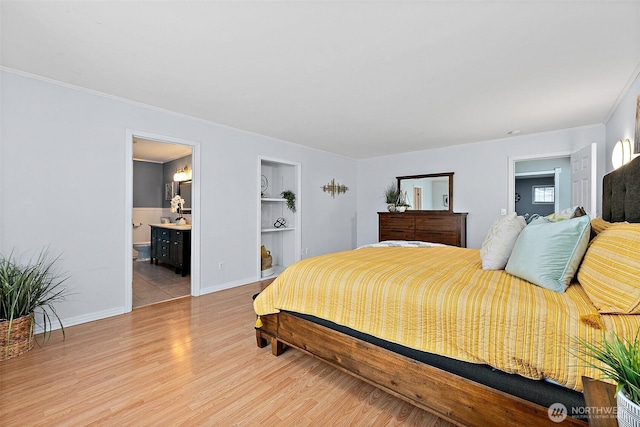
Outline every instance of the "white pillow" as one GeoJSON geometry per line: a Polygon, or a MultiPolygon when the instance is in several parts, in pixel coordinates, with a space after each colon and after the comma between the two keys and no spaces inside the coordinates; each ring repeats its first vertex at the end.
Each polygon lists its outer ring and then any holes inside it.
{"type": "Polygon", "coordinates": [[[516,241],[521,231],[525,228],[526,224],[525,219],[514,212],[495,221],[483,242],[480,252],[483,270],[502,270],[506,266],[516,241]]]}

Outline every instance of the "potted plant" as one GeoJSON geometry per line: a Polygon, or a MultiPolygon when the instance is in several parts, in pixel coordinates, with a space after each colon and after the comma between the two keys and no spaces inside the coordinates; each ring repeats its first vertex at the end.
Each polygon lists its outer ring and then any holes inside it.
{"type": "Polygon", "coordinates": [[[296,212],[296,208],[295,204],[296,196],[291,190],[286,190],[281,193],[281,195],[286,201],[287,206],[291,211],[295,213],[296,212]]]}
{"type": "Polygon", "coordinates": [[[42,250],[36,259],[24,265],[20,264],[13,256],[0,256],[0,360],[6,360],[30,350],[33,346],[34,341],[35,313],[38,308],[43,320],[43,342],[47,341],[51,333],[51,323],[52,317],[58,321],[64,337],[64,328],[53,304],[63,299],[65,295],[65,289],[60,286],[69,277],[55,272],[53,268],[59,256],[49,262],[47,250],[42,250]]]}
{"type": "Polygon", "coordinates": [[[182,217],[182,210],[184,209],[184,205],[185,201],[180,195],[175,195],[171,200],[171,212],[175,212],[179,215],[176,219],[176,225],[183,225],[187,223],[184,217],[182,217]]]}
{"type": "Polygon", "coordinates": [[[614,333],[609,339],[604,337],[601,347],[580,339],[575,340],[579,346],[577,350],[578,357],[588,365],[602,372],[604,379],[614,380],[617,384],[616,389],[617,413],[618,421],[623,418],[628,422],[620,425],[628,425],[629,419],[634,419],[634,425],[640,425],[640,351],[639,330],[633,340],[620,337],[614,333]]]}
{"type": "Polygon", "coordinates": [[[391,183],[390,185],[385,188],[384,193],[385,201],[387,204],[387,208],[389,212],[396,212],[396,203],[398,202],[399,192],[395,183],[391,183]]]}

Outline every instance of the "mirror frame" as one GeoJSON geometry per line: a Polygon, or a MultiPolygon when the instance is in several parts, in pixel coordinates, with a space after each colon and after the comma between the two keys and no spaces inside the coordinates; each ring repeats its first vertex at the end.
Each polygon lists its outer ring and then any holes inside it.
{"type": "Polygon", "coordinates": [[[449,189],[448,187],[449,200],[448,209],[437,210],[433,210],[413,209],[411,210],[418,211],[443,212],[453,212],[453,178],[454,172],[448,172],[444,173],[424,174],[418,175],[400,176],[396,177],[397,181],[397,188],[399,192],[401,188],[401,181],[408,179],[417,179],[428,178],[443,177],[445,176],[449,178],[449,189]]]}
{"type": "MultiPolygon", "coordinates": [[[[179,181],[178,183],[178,187],[177,194],[182,196],[181,192],[182,188],[181,187],[182,184],[192,184],[192,180],[188,180],[186,181],[179,181]]],[[[191,214],[192,212],[192,206],[187,207],[189,208],[185,207],[186,208],[182,209],[182,213],[187,214],[191,214]]],[[[192,204],[191,197],[189,197],[190,205],[192,204]]]]}

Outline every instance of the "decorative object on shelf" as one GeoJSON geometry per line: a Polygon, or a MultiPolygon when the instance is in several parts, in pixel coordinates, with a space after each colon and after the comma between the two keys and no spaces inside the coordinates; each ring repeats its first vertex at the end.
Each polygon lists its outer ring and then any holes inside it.
{"type": "Polygon", "coordinates": [[[265,175],[261,175],[261,197],[265,197],[266,195],[266,191],[268,188],[268,180],[266,176],[265,175]]]}
{"type": "Polygon", "coordinates": [[[175,212],[179,215],[176,219],[176,223],[180,225],[182,225],[186,224],[186,220],[182,217],[181,213],[184,206],[185,201],[184,200],[180,195],[175,195],[171,200],[171,212],[175,212]]]}
{"type": "Polygon", "coordinates": [[[399,192],[395,183],[391,183],[390,185],[385,188],[384,193],[385,201],[387,204],[387,208],[389,212],[396,212],[396,205],[399,196],[399,192]]]}
{"type": "Polygon", "coordinates": [[[295,204],[296,196],[291,190],[286,190],[281,193],[281,195],[286,201],[287,206],[291,211],[295,213],[296,212],[296,208],[295,204]]]}
{"type": "Polygon", "coordinates": [[[596,345],[581,339],[576,338],[575,343],[579,346],[575,351],[580,359],[589,366],[599,370],[604,374],[604,378],[616,381],[617,418],[619,426],[640,426],[640,330],[634,339],[623,339],[613,333],[610,338],[604,337],[601,345],[596,345]]]}
{"type": "Polygon", "coordinates": [[[170,183],[165,183],[165,200],[169,201],[170,200],[176,195],[176,187],[175,182],[168,182],[170,183]]]}
{"type": "Polygon", "coordinates": [[[286,219],[283,217],[278,217],[276,221],[274,223],[274,227],[277,228],[286,228],[286,219]]]}
{"type": "Polygon", "coordinates": [[[336,183],[334,178],[332,178],[332,180],[327,184],[321,187],[324,192],[328,192],[331,194],[332,198],[334,198],[337,193],[338,195],[346,193],[347,190],[348,192],[348,187],[344,185],[337,183],[336,183]]]}
{"type": "Polygon", "coordinates": [[[401,212],[399,213],[405,212],[405,210],[411,206],[407,201],[408,198],[406,190],[404,193],[400,192],[395,206],[396,212],[401,212]]]}
{"type": "Polygon", "coordinates": [[[262,278],[273,274],[272,259],[270,252],[266,249],[263,244],[261,247],[261,270],[262,278]]]}
{"type": "Polygon", "coordinates": [[[66,290],[60,286],[69,278],[65,275],[55,272],[53,268],[59,257],[49,261],[48,252],[45,248],[40,253],[37,258],[24,265],[10,255],[9,257],[0,256],[0,361],[10,359],[31,350],[35,341],[34,334],[35,325],[34,314],[37,309],[41,310],[44,331],[43,343],[49,339],[51,332],[51,323],[52,317],[58,321],[64,338],[65,334],[63,324],[55,309],[53,304],[64,299],[66,290]]]}

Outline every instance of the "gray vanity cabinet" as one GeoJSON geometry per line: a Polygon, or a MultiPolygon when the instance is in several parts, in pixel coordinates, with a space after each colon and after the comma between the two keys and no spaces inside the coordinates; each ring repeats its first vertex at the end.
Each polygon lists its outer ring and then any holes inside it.
{"type": "Polygon", "coordinates": [[[158,262],[164,263],[175,267],[176,274],[181,273],[183,277],[190,273],[190,268],[191,249],[190,238],[191,230],[176,229],[173,227],[163,227],[151,225],[151,263],[159,264],[158,262]]]}

